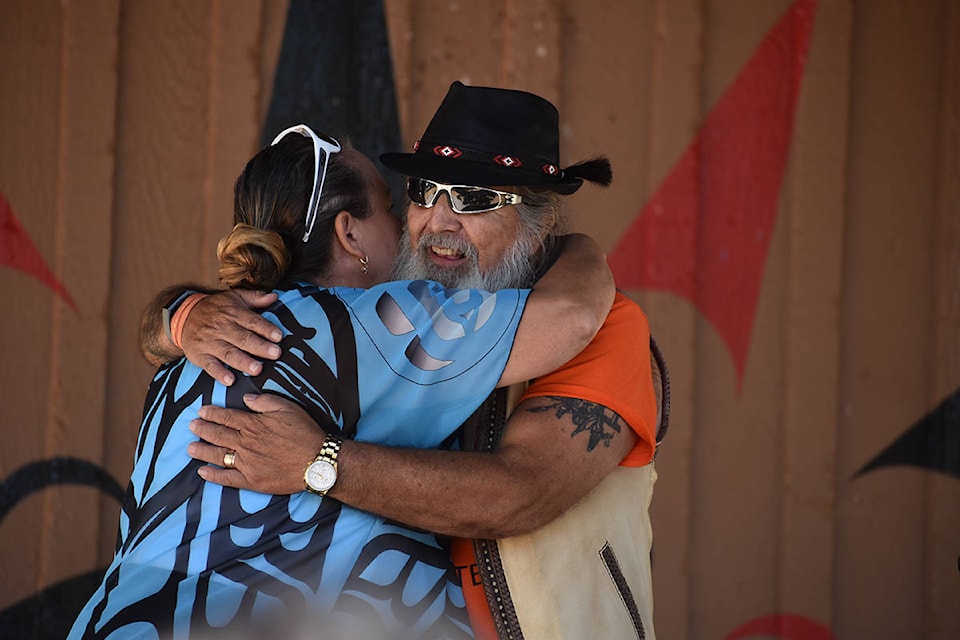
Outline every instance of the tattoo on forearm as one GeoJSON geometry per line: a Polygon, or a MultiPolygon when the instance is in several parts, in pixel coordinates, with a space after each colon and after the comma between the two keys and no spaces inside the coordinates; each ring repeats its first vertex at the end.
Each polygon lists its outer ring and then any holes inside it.
{"type": "Polygon", "coordinates": [[[532,413],[554,410],[557,418],[562,418],[569,413],[574,429],[571,433],[571,438],[575,437],[582,432],[588,432],[587,452],[592,451],[601,444],[606,447],[610,447],[610,442],[616,433],[621,433],[621,418],[617,413],[599,404],[574,398],[549,396],[545,398],[550,401],[546,404],[526,410],[532,413]]]}

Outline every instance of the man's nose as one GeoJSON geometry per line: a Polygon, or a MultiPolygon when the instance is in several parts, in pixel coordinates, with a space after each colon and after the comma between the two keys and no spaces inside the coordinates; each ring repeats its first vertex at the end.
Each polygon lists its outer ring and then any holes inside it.
{"type": "Polygon", "coordinates": [[[433,206],[428,210],[430,218],[428,222],[428,226],[432,232],[455,231],[461,227],[461,224],[458,213],[454,212],[450,204],[448,193],[441,193],[433,206]]]}

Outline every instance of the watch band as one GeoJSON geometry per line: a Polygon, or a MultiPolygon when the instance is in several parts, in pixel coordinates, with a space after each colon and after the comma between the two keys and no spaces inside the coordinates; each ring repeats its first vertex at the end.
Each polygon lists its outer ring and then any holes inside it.
{"type": "Polygon", "coordinates": [[[336,466],[339,453],[342,443],[342,439],[338,437],[328,434],[323,443],[315,459],[326,459],[336,466]]]}

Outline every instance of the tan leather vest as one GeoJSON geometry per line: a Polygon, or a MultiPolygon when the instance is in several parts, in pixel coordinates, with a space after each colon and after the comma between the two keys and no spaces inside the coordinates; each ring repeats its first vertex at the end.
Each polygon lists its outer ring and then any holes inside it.
{"type": "MultiPolygon", "coordinates": [[[[486,596],[501,640],[625,638],[654,639],[652,586],[650,556],[653,535],[648,511],[657,477],[654,461],[643,467],[618,467],[575,505],[552,522],[531,533],[504,539],[474,541],[474,547],[486,596]]],[[[477,444],[480,449],[492,452],[502,433],[510,403],[509,394],[499,390],[477,414],[477,444]]],[[[662,356],[651,337],[651,363],[658,405],[657,448],[666,432],[669,414],[669,377],[662,356]]]]}

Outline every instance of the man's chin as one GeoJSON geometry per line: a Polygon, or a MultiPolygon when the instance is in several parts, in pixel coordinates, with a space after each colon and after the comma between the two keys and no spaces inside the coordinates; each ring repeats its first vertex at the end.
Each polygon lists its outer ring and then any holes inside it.
{"type": "Polygon", "coordinates": [[[404,265],[394,273],[394,278],[401,280],[429,280],[438,282],[447,288],[481,288],[479,274],[471,274],[471,270],[468,265],[462,265],[442,267],[438,265],[420,263],[413,265],[404,265]]]}
{"type": "Polygon", "coordinates": [[[469,269],[465,269],[453,267],[439,267],[431,271],[431,273],[426,279],[437,281],[447,288],[470,289],[480,289],[484,288],[483,281],[479,274],[472,274],[469,269]]]}
{"type": "Polygon", "coordinates": [[[465,289],[479,289],[494,291],[504,288],[529,288],[535,280],[533,263],[521,244],[517,244],[503,256],[500,264],[494,266],[490,272],[481,274],[476,256],[468,256],[463,260],[444,265],[439,264],[422,252],[414,255],[407,251],[401,251],[395,264],[394,279],[403,280],[430,280],[435,281],[448,288],[465,289]]]}

